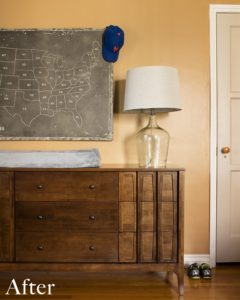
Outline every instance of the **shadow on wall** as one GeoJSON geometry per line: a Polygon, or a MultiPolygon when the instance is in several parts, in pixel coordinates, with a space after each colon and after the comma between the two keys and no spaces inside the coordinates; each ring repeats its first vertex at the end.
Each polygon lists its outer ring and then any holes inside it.
{"type": "Polygon", "coordinates": [[[125,88],[126,80],[118,80],[114,82],[114,95],[113,99],[114,103],[113,110],[114,114],[119,114],[124,113],[124,100],[125,88]]]}
{"type": "MultiPolygon", "coordinates": [[[[125,87],[126,81],[124,80],[117,80],[119,81],[115,81],[114,90],[114,105],[113,110],[115,115],[117,119],[119,119],[121,114],[125,114],[126,118],[126,122],[131,122],[131,126],[128,127],[132,127],[132,122],[136,122],[135,127],[136,127],[136,131],[132,133],[132,131],[127,132],[129,131],[124,132],[125,137],[123,141],[124,145],[124,152],[125,160],[127,164],[132,164],[137,163],[138,159],[137,154],[136,133],[140,127],[141,125],[141,119],[140,114],[131,113],[127,112],[124,112],[124,103],[125,87]]],[[[127,130],[127,124],[125,124],[127,130]]]]}

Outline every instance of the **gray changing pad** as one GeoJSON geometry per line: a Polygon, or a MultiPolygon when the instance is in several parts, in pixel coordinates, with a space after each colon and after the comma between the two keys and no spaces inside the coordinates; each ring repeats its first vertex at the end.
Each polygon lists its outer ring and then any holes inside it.
{"type": "Polygon", "coordinates": [[[75,168],[98,167],[101,165],[100,153],[99,153],[98,149],[86,149],[84,150],[62,151],[0,151],[0,167],[19,168],[75,168]]]}

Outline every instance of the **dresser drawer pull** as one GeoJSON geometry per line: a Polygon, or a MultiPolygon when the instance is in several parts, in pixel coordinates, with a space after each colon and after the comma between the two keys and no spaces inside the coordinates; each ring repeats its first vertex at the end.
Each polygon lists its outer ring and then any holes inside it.
{"type": "Polygon", "coordinates": [[[92,251],[96,250],[95,249],[95,246],[89,246],[89,250],[92,251]]]}
{"type": "Polygon", "coordinates": [[[42,190],[43,189],[43,185],[40,184],[36,186],[37,191],[38,190],[42,190]]]}
{"type": "Polygon", "coordinates": [[[95,189],[97,187],[93,184],[91,184],[90,186],[89,184],[89,189],[95,189]]]}
{"type": "Polygon", "coordinates": [[[42,245],[38,245],[37,248],[37,250],[42,251],[44,250],[44,247],[42,245]]]}
{"type": "Polygon", "coordinates": [[[96,219],[94,215],[90,215],[89,218],[89,219],[94,221],[96,219]]]}
{"type": "Polygon", "coordinates": [[[39,219],[40,221],[44,219],[44,216],[42,215],[38,215],[37,217],[38,221],[39,219]]]}

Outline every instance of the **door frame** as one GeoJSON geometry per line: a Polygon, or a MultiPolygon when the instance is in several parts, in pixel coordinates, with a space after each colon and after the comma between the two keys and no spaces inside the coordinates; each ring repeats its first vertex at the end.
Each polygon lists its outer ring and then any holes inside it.
{"type": "Polygon", "coordinates": [[[212,4],[209,6],[210,22],[210,80],[211,84],[210,91],[210,132],[210,242],[209,240],[210,248],[210,263],[211,267],[216,267],[216,243],[217,221],[217,150],[218,152],[217,145],[217,84],[217,63],[216,59],[217,41],[217,13],[240,13],[240,5],[222,5],[212,4]]]}

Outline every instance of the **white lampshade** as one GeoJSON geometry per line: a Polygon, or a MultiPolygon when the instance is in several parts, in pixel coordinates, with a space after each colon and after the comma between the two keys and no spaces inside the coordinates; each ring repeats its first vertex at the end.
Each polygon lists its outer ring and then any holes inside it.
{"type": "Polygon", "coordinates": [[[139,67],[128,70],[127,74],[125,92],[124,111],[139,111],[148,112],[152,109],[156,112],[165,112],[176,111],[181,109],[181,105],[179,89],[178,73],[176,69],[172,67],[164,66],[147,66],[145,67],[139,67]]]}

